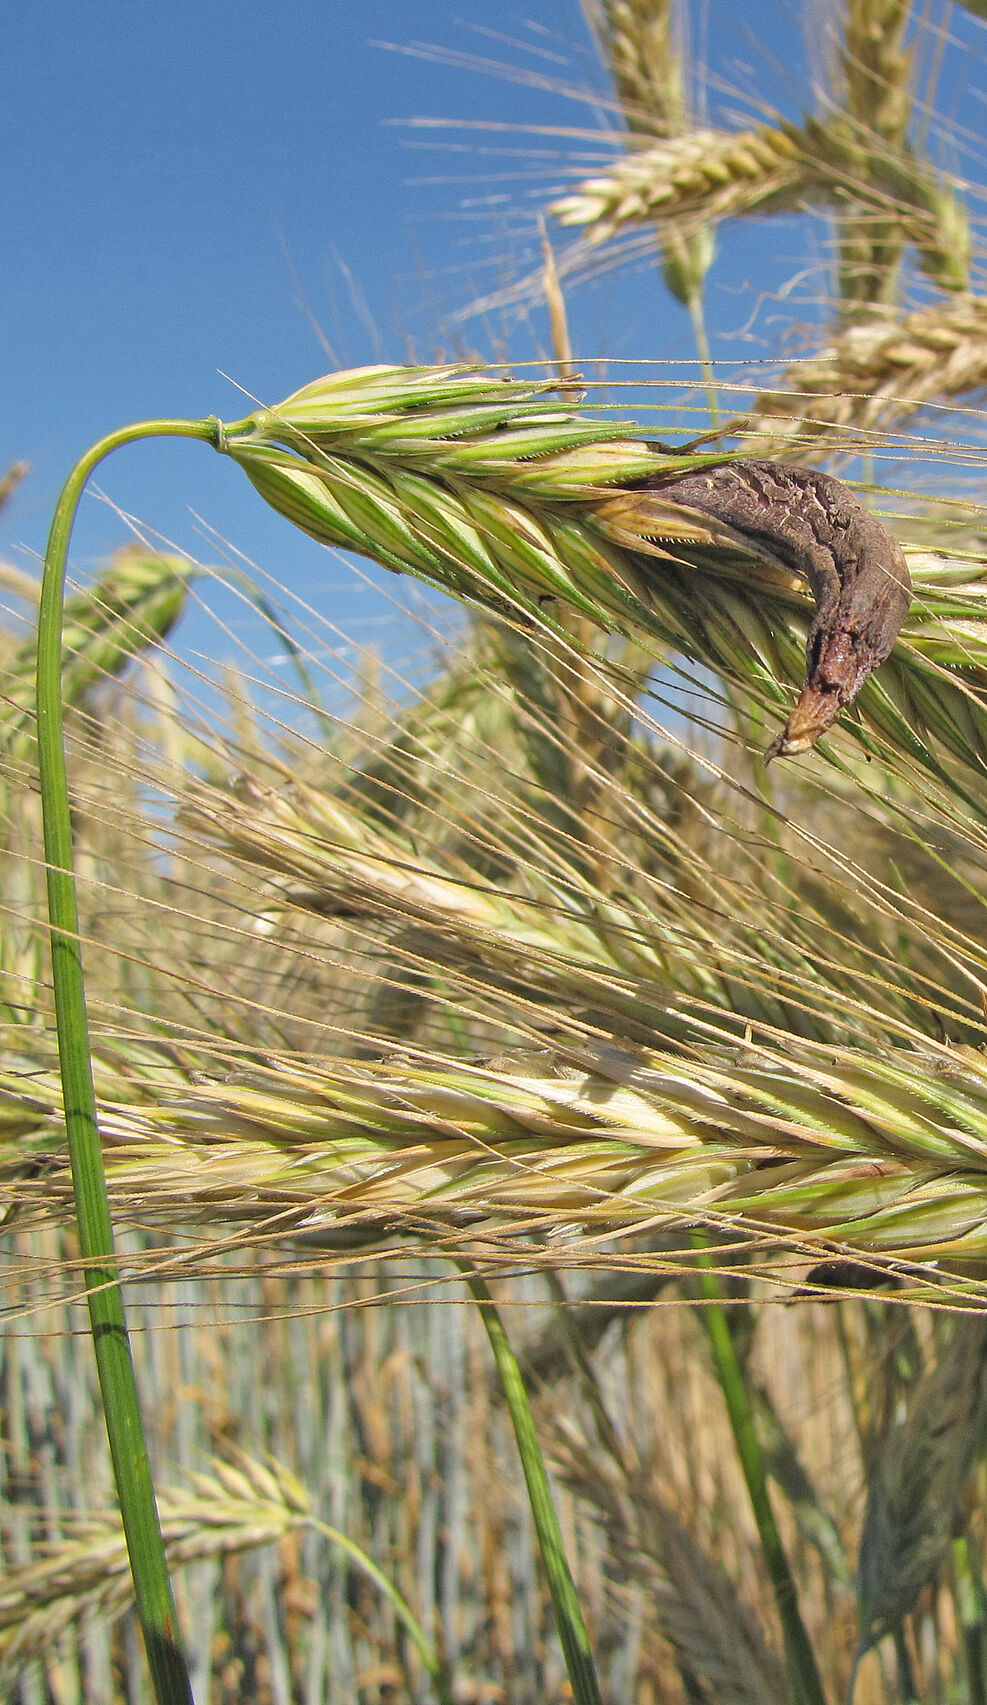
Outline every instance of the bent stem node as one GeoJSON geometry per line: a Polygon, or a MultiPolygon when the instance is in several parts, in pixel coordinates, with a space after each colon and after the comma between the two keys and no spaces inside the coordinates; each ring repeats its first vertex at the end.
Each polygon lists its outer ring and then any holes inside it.
{"type": "Polygon", "coordinates": [[[80,497],[93,470],[106,455],[124,444],[155,436],[182,436],[220,445],[221,431],[218,421],[161,420],[134,424],[112,433],[91,448],[75,466],[60,495],[51,526],[40,596],[37,644],[38,747],[55,1013],[66,1129],[95,1356],[114,1475],[153,1687],[159,1705],[192,1705],[192,1692],[181,1642],[156,1505],[116,1262],[97,1117],[88,1029],[74,867],[72,826],[65,757],[61,681],[64,586],[68,547],[80,497]]]}

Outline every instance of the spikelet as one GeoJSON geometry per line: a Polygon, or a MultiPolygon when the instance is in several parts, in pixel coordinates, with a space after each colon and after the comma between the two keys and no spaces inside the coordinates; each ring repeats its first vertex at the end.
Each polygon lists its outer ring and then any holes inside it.
{"type": "Polygon", "coordinates": [[[588,240],[597,245],[609,241],[628,224],[663,220],[716,219],[794,206],[809,181],[796,134],[783,127],[768,127],[735,133],[701,128],[616,159],[605,174],[583,181],[576,191],[552,203],[551,212],[565,226],[585,226],[588,240]]]}
{"type": "MultiPolygon", "coordinates": [[[[115,1511],[75,1524],[75,1532],[53,1543],[36,1562],[6,1570],[0,1595],[0,1681],[11,1687],[31,1660],[52,1651],[60,1632],[92,1610],[107,1618],[121,1614],[133,1601],[133,1586],[122,1522],[115,1511]]],[[[311,1503],[299,1481],[279,1464],[262,1464],[240,1453],[237,1465],[216,1461],[211,1474],[193,1473],[186,1488],[159,1488],[157,1495],[169,1564],[174,1567],[205,1558],[220,1557],[277,1541],[311,1519],[311,1503]]]]}
{"type": "MultiPolygon", "coordinates": [[[[604,0],[590,11],[603,57],[607,61],[629,132],[636,137],[667,139],[683,135],[690,127],[681,26],[674,0],[604,0]]],[[[696,310],[701,298],[703,283],[714,256],[715,242],[710,225],[696,220],[687,229],[666,227],[660,237],[665,282],[678,300],[696,310]]]]}
{"type": "MultiPolygon", "coordinates": [[[[131,546],[117,553],[110,566],[94,586],[66,601],[63,628],[63,694],[66,704],[77,705],[89,689],[106,678],[120,674],[133,657],[166,637],[182,614],[190,581],[199,570],[189,561],[131,546]]],[[[6,663],[0,709],[0,744],[20,753],[30,746],[34,717],[36,651],[33,637],[23,643],[6,663]]]]}
{"type": "Polygon", "coordinates": [[[867,442],[867,437],[901,423],[926,402],[973,395],[987,387],[987,299],[972,295],[961,295],[902,316],[874,319],[845,329],[815,356],[793,363],[782,373],[777,387],[759,397],[753,414],[743,424],[749,446],[760,455],[818,456],[822,447],[838,446],[851,449],[867,442]]]}

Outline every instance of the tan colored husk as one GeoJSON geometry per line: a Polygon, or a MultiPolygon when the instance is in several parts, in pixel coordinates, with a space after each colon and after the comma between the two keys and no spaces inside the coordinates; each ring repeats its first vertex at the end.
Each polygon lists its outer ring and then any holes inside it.
{"type": "MultiPolygon", "coordinates": [[[[0,1680],[10,1686],[33,1659],[51,1652],[61,1632],[92,1610],[107,1618],[118,1616],[133,1603],[133,1585],[122,1523],[116,1511],[74,1521],[71,1534],[52,1543],[34,1563],[6,1569],[0,1589],[0,1680]]],[[[236,1464],[215,1461],[212,1473],[191,1473],[186,1487],[159,1486],[156,1493],[169,1565],[175,1568],[206,1558],[220,1557],[275,1542],[312,1519],[310,1497],[296,1477],[279,1464],[262,1464],[239,1452],[236,1464]]]]}
{"type": "Polygon", "coordinates": [[[716,219],[792,205],[809,182],[797,137],[785,127],[767,127],[734,133],[701,128],[615,159],[601,175],[584,180],[576,190],[552,203],[551,212],[563,225],[587,227],[587,237],[595,246],[607,242],[629,224],[669,219],[716,219]]]}
{"type": "Polygon", "coordinates": [[[909,418],[925,403],[974,398],[987,387],[987,300],[968,293],[903,315],[872,319],[845,329],[817,354],[792,364],[781,374],[778,385],[759,397],[754,410],[741,425],[752,453],[810,460],[833,448],[855,451],[909,418]]]}
{"type": "MultiPolygon", "coordinates": [[[[742,1048],[717,1066],[666,1054],[625,1057],[584,1047],[581,1068],[574,1048],[556,1066],[539,1059],[471,1066],[277,1061],[216,1076],[189,1070],[185,1083],[132,1102],[103,1101],[101,1113],[111,1203],[118,1218],[162,1225],[190,1219],[235,1223],[264,1222],[283,1232],[447,1232],[469,1227],[677,1227],[697,1216],[726,1215],[729,1224],[777,1228],[914,1259],[983,1260],[987,1248],[987,1074],[976,1056],[880,1059],[804,1044],[758,1051],[748,1065],[742,1048]]],[[[5,1203],[43,1218],[71,1218],[72,1198],[67,1158],[56,1135],[58,1098],[34,1078],[36,1176],[22,1176],[24,1148],[6,1166],[5,1203]]]]}

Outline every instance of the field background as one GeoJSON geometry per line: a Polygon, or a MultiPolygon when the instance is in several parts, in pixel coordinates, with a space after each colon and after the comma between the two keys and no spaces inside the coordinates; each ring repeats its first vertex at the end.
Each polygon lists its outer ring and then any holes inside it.
{"type": "MultiPolygon", "coordinates": [[[[483,1266],[527,1374],[605,1699],[621,1703],[830,1699],[978,1702],[987,1697],[983,1574],[985,1041],[983,776],[987,749],[980,406],[987,378],[977,134],[957,112],[976,92],[977,7],[924,10],[870,0],[804,10],[818,71],[814,108],[794,131],[765,58],[756,113],[704,58],[703,19],[648,0],[615,0],[587,12],[610,90],[605,147],[573,133],[563,182],[534,190],[546,237],[464,323],[438,316],[429,360],[511,357],[528,379],[556,378],[563,407],[681,441],[718,423],[750,451],[825,466],[857,481],[907,545],[919,594],[899,653],[825,747],[790,766],[762,764],[799,674],[806,608],[763,569],[703,546],[680,553],[680,641],[582,612],[534,624],[409,597],[418,633],[401,658],[347,645],[330,613],[226,552],[217,567],[161,550],[151,522],[74,594],[66,640],[71,770],[98,1093],[138,1368],[198,1701],[376,1702],[437,1697],[409,1621],[434,1649],[447,1696],[459,1701],[564,1699],[567,1686],[503,1398],[456,1260],[483,1266]],[[780,242],[805,244],[787,276],[813,279],[805,305],[781,298],[789,358],[718,361],[706,308],[715,241],[742,224],[774,281],[780,242]],[[580,359],[568,306],[583,277],[623,265],[690,328],[681,368],[580,359]],[[771,1565],[739,1464],[724,1357],[738,1370],[818,1673],[818,1696],[783,1651],[771,1565]]],[[[113,1501],[72,1225],[49,990],[33,722],[30,576],[5,565],[1,1178],[5,1207],[0,1664],[16,1705],[149,1698],[113,1501]]]]}

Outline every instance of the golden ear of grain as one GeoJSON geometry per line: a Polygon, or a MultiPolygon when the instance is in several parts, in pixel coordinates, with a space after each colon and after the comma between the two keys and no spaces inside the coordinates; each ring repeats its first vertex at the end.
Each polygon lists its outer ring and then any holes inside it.
{"type": "Polygon", "coordinates": [[[946,303],[940,301],[904,316],[876,317],[842,331],[816,355],[791,364],[782,374],[777,387],[759,397],[751,415],[740,426],[752,452],[805,460],[832,446],[864,448],[871,436],[902,422],[928,401],[975,396],[987,389],[987,299],[962,294],[946,303]]]}
{"type": "MultiPolygon", "coordinates": [[[[96,584],[66,600],[63,623],[63,696],[66,704],[78,706],[90,688],[121,673],[132,659],[167,637],[184,610],[189,585],[200,570],[188,560],[129,545],[117,553],[96,584]]],[[[5,663],[3,699],[0,703],[0,744],[20,756],[32,746],[36,684],[36,648],[33,636],[22,643],[5,663]]]]}
{"type": "MultiPolygon", "coordinates": [[[[912,105],[911,89],[912,53],[903,43],[911,7],[910,0],[847,0],[835,23],[843,27],[832,98],[873,159],[898,158],[906,148],[912,105]]],[[[855,199],[851,182],[837,216],[839,318],[843,324],[872,313],[878,304],[892,305],[897,299],[906,236],[899,214],[893,207],[883,219],[866,198],[855,199]]],[[[864,160],[854,175],[872,178],[864,160]]]]}
{"type": "Polygon", "coordinates": [[[666,137],[686,129],[688,115],[685,88],[680,10],[672,0],[601,0],[587,8],[602,54],[610,72],[629,129],[639,134],[666,137]]]}
{"type": "Polygon", "coordinates": [[[737,132],[697,129],[628,154],[612,163],[607,172],[583,181],[574,192],[558,199],[549,209],[564,226],[585,226],[587,240],[595,246],[609,241],[628,224],[672,220],[718,219],[793,205],[810,180],[796,134],[784,126],[737,132]]]}
{"type": "MultiPolygon", "coordinates": [[[[602,55],[609,68],[629,132],[637,137],[666,139],[684,134],[690,127],[690,104],[686,88],[687,72],[682,9],[671,0],[604,0],[589,9],[602,55]]],[[[711,226],[695,218],[687,228],[667,229],[660,233],[663,276],[673,295],[696,314],[701,301],[703,284],[716,250],[711,226]]]]}
{"type": "MultiPolygon", "coordinates": [[[[49,1545],[38,1561],[5,1571],[0,1621],[0,1681],[10,1687],[31,1660],[50,1652],[66,1627],[94,1611],[106,1619],[120,1615],[133,1602],[133,1587],[122,1523],[116,1511],[75,1523],[73,1531],[49,1545]]],[[[220,1557],[275,1542],[311,1520],[311,1502],[297,1478],[277,1463],[264,1464],[238,1452],[236,1465],[214,1461],[212,1473],[191,1474],[189,1488],[163,1487],[156,1491],[169,1564],[176,1567],[202,1559],[220,1557]]]]}
{"type": "Polygon", "coordinates": [[[914,50],[904,44],[912,7],[911,0],[846,0],[842,12],[841,77],[846,108],[856,121],[866,123],[873,133],[899,146],[906,140],[912,109],[911,85],[914,50]]]}
{"type": "MultiPolygon", "coordinates": [[[[784,124],[739,133],[699,128],[625,155],[598,176],[584,180],[575,191],[554,201],[550,210],[563,225],[585,227],[586,241],[595,247],[611,241],[627,226],[643,223],[681,223],[687,230],[697,221],[784,211],[807,201],[851,211],[855,242],[866,241],[874,251],[900,232],[900,240],[914,243],[922,266],[943,289],[962,290],[968,279],[970,240],[967,215],[960,201],[939,175],[905,148],[891,158],[878,138],[838,117],[825,123],[810,118],[802,128],[784,124]]],[[[864,293],[861,278],[849,282],[854,300],[864,293]]]]}

